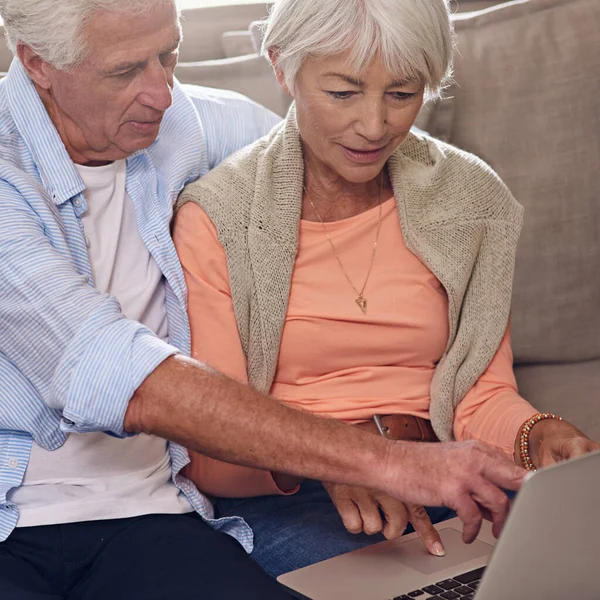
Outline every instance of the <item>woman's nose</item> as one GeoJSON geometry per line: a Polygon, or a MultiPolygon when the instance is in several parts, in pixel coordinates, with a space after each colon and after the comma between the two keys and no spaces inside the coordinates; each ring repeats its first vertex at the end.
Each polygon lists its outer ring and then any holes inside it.
{"type": "Polygon", "coordinates": [[[358,124],[358,133],[363,137],[369,141],[374,142],[381,140],[385,135],[387,128],[387,117],[386,108],[383,102],[370,100],[372,101],[366,101],[361,112],[358,124]]]}

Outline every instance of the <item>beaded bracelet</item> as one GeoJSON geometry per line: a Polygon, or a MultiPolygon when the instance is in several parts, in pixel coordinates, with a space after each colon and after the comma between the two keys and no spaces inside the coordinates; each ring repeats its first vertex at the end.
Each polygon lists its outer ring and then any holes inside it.
{"type": "Polygon", "coordinates": [[[529,471],[537,471],[529,453],[529,441],[530,433],[534,425],[543,420],[552,419],[563,421],[562,417],[557,416],[551,413],[537,413],[522,425],[519,431],[520,443],[520,459],[524,468],[529,471]]]}

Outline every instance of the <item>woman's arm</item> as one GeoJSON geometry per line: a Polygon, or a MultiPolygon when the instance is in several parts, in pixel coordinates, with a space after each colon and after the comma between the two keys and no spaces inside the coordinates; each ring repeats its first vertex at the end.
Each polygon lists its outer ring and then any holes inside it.
{"type": "Polygon", "coordinates": [[[538,411],[519,395],[513,369],[513,356],[510,343],[510,327],[508,327],[496,354],[488,367],[462,401],[457,407],[454,424],[454,433],[457,440],[475,439],[496,447],[514,460],[515,441],[522,424],[538,411]]]}
{"type": "MultiPolygon", "coordinates": [[[[232,301],[225,253],[218,239],[216,229],[204,211],[197,205],[191,202],[183,206],[176,217],[173,234],[174,241],[184,271],[188,292],[188,313],[190,322],[193,357],[241,383],[247,384],[246,363],[239,336],[232,301]]],[[[194,482],[201,491],[211,495],[225,497],[244,497],[275,494],[293,493],[296,489],[296,479],[257,469],[235,465],[212,459],[196,452],[190,452],[191,463],[184,469],[183,474],[194,482]]]]}
{"type": "MultiPolygon", "coordinates": [[[[519,454],[521,426],[538,412],[518,394],[512,366],[512,352],[510,346],[510,334],[508,329],[491,364],[462,402],[457,409],[454,426],[455,437],[459,440],[474,439],[496,446],[507,455],[512,457],[515,463],[520,466],[521,462],[519,454]]],[[[534,465],[539,468],[582,455],[600,449],[600,445],[586,437],[579,429],[564,420],[558,421],[553,419],[540,421],[532,428],[529,440],[529,453],[534,465]]]]}

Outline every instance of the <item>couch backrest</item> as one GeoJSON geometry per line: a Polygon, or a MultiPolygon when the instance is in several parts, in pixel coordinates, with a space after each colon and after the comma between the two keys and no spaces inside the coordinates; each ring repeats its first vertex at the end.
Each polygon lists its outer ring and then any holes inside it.
{"type": "Polygon", "coordinates": [[[227,58],[228,54],[223,47],[223,36],[230,32],[241,31],[247,31],[251,23],[267,16],[269,7],[267,2],[257,2],[253,4],[243,4],[232,6],[209,6],[200,8],[184,10],[183,15],[182,26],[184,39],[180,51],[180,61],[185,62],[194,62],[227,58]]]}
{"type": "Polygon", "coordinates": [[[516,363],[567,362],[600,358],[600,0],[519,0],[477,15],[456,16],[459,50],[456,65],[456,83],[447,91],[450,98],[433,106],[419,124],[432,133],[482,157],[497,171],[526,210],[525,224],[518,255],[512,318],[513,343],[516,363]]]}

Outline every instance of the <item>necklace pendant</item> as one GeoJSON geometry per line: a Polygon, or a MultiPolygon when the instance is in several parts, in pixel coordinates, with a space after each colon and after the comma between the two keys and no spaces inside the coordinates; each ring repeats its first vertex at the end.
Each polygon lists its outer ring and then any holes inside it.
{"type": "Polygon", "coordinates": [[[364,314],[368,313],[367,312],[367,300],[361,295],[357,297],[355,301],[363,313],[364,314]]]}

